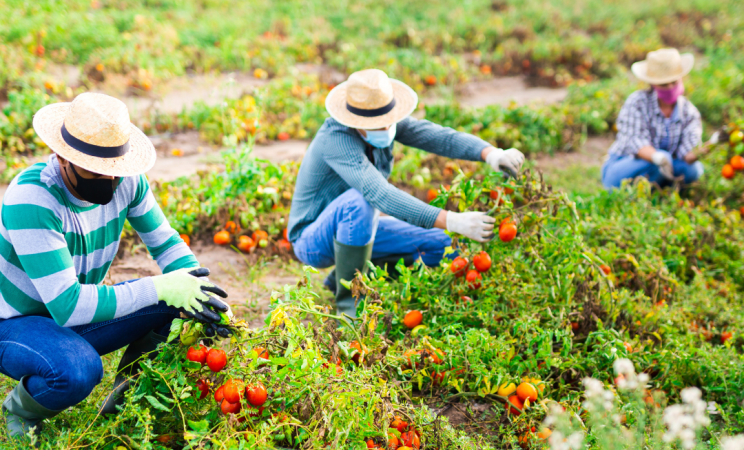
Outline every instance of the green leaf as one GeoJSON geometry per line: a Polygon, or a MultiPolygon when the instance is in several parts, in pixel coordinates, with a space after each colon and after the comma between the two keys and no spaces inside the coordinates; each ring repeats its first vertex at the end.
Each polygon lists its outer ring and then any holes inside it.
{"type": "Polygon", "coordinates": [[[170,342],[179,337],[183,329],[184,321],[183,319],[174,319],[172,322],[169,335],[166,342],[170,342]]]}
{"type": "Polygon", "coordinates": [[[209,431],[210,427],[209,422],[206,420],[197,421],[189,420],[187,422],[190,428],[195,431],[197,432],[204,433],[208,431],[209,431]]]}
{"type": "Polygon", "coordinates": [[[171,412],[171,409],[163,405],[158,399],[151,395],[144,395],[145,399],[155,408],[165,412],[171,412]]]}

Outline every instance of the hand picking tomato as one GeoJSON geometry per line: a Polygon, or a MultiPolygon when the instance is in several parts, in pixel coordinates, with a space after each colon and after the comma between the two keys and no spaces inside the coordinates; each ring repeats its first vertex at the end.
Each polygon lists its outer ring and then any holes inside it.
{"type": "Polygon", "coordinates": [[[203,345],[200,345],[196,347],[190,347],[187,352],[187,359],[190,361],[197,362],[203,365],[206,361],[208,350],[208,348],[203,345]]]}
{"type": "Polygon", "coordinates": [[[412,329],[421,324],[423,319],[422,313],[417,310],[412,310],[407,313],[402,321],[407,328],[412,329]]]}
{"type": "Polygon", "coordinates": [[[259,383],[247,386],[245,390],[246,394],[246,398],[249,403],[255,407],[259,407],[263,405],[266,401],[268,396],[267,391],[265,387],[262,383],[258,382],[259,383]]]}
{"type": "Polygon", "coordinates": [[[492,264],[491,256],[485,251],[480,251],[473,259],[473,264],[475,268],[478,272],[485,272],[489,270],[492,264]]]}
{"type": "Polygon", "coordinates": [[[451,265],[451,272],[457,277],[461,277],[465,275],[467,271],[468,265],[469,267],[469,262],[466,258],[457,256],[452,262],[451,265]]]}
{"type": "Polygon", "coordinates": [[[480,281],[481,277],[480,273],[476,270],[470,270],[467,274],[466,278],[466,282],[467,282],[470,289],[477,290],[482,286],[480,281]]]}
{"type": "Polygon", "coordinates": [[[226,354],[223,350],[219,349],[211,349],[207,354],[206,362],[209,368],[214,372],[219,372],[225,367],[227,363],[227,359],[226,354]]]}

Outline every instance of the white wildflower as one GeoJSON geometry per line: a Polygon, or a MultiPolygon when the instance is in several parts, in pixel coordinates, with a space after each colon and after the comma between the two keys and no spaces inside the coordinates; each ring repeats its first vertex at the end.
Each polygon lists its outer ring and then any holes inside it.
{"type": "Polygon", "coordinates": [[[582,448],[584,436],[582,432],[575,432],[567,437],[557,430],[550,435],[549,442],[551,450],[578,450],[582,448]]]}
{"type": "Polygon", "coordinates": [[[683,448],[687,449],[691,449],[695,447],[695,443],[696,433],[699,428],[709,425],[710,421],[707,414],[707,410],[708,404],[701,399],[702,393],[698,388],[692,387],[682,389],[680,396],[684,403],[667,407],[664,412],[663,419],[667,426],[667,432],[663,435],[664,442],[671,442],[679,440],[683,448]]]}
{"type": "Polygon", "coordinates": [[[635,370],[633,364],[629,359],[625,358],[620,358],[615,361],[613,365],[616,374],[620,374],[625,375],[635,374],[635,370]]]}
{"type": "Polygon", "coordinates": [[[707,404],[707,410],[708,414],[713,415],[719,414],[717,403],[714,401],[709,401],[707,404]]]}
{"type": "Polygon", "coordinates": [[[723,438],[721,442],[722,444],[722,450],[744,450],[744,435],[738,435],[736,436],[723,438]]]}

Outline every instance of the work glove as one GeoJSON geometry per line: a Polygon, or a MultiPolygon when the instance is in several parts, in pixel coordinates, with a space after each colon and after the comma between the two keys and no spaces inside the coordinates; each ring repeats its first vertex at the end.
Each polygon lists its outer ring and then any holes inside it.
{"type": "Polygon", "coordinates": [[[469,212],[459,213],[448,210],[446,218],[446,229],[451,232],[458,233],[464,236],[479,242],[486,242],[492,239],[494,235],[493,231],[495,222],[494,218],[489,216],[482,212],[469,212]]]}
{"type": "Polygon", "coordinates": [[[524,155],[518,150],[513,148],[506,150],[496,148],[486,155],[486,162],[496,171],[501,171],[505,172],[513,178],[516,178],[524,162],[524,155]]]}
{"type": "Polygon", "coordinates": [[[177,270],[167,274],[151,277],[157,293],[158,299],[170,306],[182,310],[188,318],[193,318],[201,322],[210,323],[220,321],[220,316],[210,308],[225,313],[229,312],[229,306],[217,298],[207,294],[212,293],[223,298],[227,298],[227,293],[217,286],[197,277],[205,277],[209,275],[209,268],[190,268],[177,270]]]}
{"type": "Polygon", "coordinates": [[[664,152],[656,151],[652,156],[652,162],[659,167],[659,170],[662,176],[668,180],[674,180],[674,173],[672,164],[670,160],[664,152]]]}

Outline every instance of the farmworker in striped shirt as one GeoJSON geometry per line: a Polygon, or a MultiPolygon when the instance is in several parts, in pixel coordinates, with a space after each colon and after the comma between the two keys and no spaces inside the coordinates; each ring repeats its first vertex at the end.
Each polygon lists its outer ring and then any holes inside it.
{"type": "Polygon", "coordinates": [[[495,170],[503,170],[515,177],[524,162],[524,155],[516,149],[503,150],[495,148],[480,138],[410,117],[417,104],[417,94],[401,81],[389,79],[381,70],[369,69],[354,73],[343,83],[334,88],[326,98],[326,107],[331,117],[325,121],[310,145],[299,170],[289,218],[289,237],[299,261],[317,268],[336,267],[325,283],[335,294],[338,312],[354,317],[356,313],[355,302],[349,290],[341,284],[341,280],[351,280],[357,271],[365,269],[370,259],[378,265],[386,263],[393,265],[402,258],[409,264],[420,257],[426,265],[438,265],[451,241],[444,229],[483,243],[492,239],[495,219],[482,212],[451,212],[429,205],[398,189],[387,181],[392,169],[394,141],[439,155],[473,161],[485,161],[495,170]]]}
{"type": "Polygon", "coordinates": [[[6,191],[0,213],[0,373],[19,381],[1,405],[11,437],[21,436],[37,424],[84,400],[103,377],[101,356],[127,346],[119,365],[114,394],[109,396],[101,412],[114,414],[128,385],[127,379],[139,371],[138,358],[155,350],[166,339],[172,319],[184,316],[206,322],[209,329],[224,334],[225,328],[215,328],[220,316],[210,308],[229,313],[229,306],[209,294],[226,297],[226,293],[203,278],[210,272],[200,267],[192,252],[168,223],[151,192],[144,173],[154,165],[155,151],[149,139],[131,123],[125,103],[106,95],[87,93],[79,95],[73,102],[48,105],[37,112],[32,125],[41,139],[55,152],[45,163],[35,164],[17,176],[6,191]],[[101,285],[118,249],[121,233],[126,219],[138,233],[164,274],[110,286],[101,285]]]}
{"type": "Polygon", "coordinates": [[[703,166],[697,159],[699,155],[691,151],[701,143],[702,127],[701,117],[696,107],[682,95],[685,91],[682,79],[693,68],[694,58],[692,54],[681,54],[675,49],[662,49],[648,53],[646,60],[633,63],[631,70],[637,78],[650,84],[650,89],[637,91],[630,95],[620,112],[616,123],[618,136],[609,150],[609,157],[602,169],[602,183],[608,189],[619,187],[624,180],[642,176],[661,186],[667,186],[676,181],[686,184],[698,180],[703,173],[703,166]]]}

